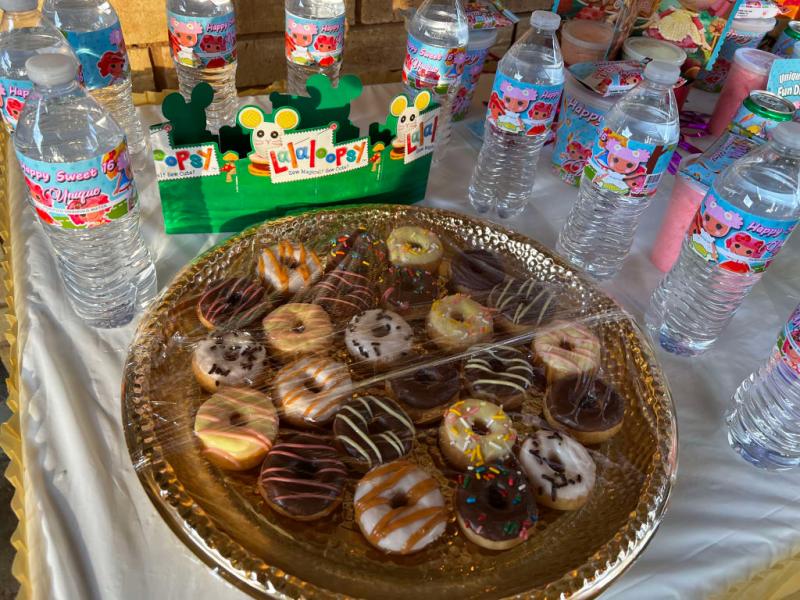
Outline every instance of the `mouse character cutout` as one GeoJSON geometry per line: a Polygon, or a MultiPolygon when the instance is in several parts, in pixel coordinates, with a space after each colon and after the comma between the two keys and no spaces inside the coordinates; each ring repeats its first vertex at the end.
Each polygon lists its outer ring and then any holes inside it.
{"type": "Polygon", "coordinates": [[[273,114],[274,120],[270,123],[262,110],[256,107],[250,106],[242,109],[238,115],[238,123],[246,130],[251,131],[251,143],[253,150],[249,155],[250,164],[247,169],[250,174],[259,177],[271,177],[271,164],[275,154],[284,148],[284,132],[295,129],[301,120],[297,111],[291,108],[281,108],[273,114]]]}
{"type": "Polygon", "coordinates": [[[406,96],[398,96],[392,103],[390,109],[391,114],[398,118],[397,124],[396,135],[392,142],[392,148],[390,155],[390,160],[404,160],[408,149],[411,145],[420,141],[423,137],[421,113],[430,105],[432,97],[429,91],[421,91],[410,105],[406,96]]]}

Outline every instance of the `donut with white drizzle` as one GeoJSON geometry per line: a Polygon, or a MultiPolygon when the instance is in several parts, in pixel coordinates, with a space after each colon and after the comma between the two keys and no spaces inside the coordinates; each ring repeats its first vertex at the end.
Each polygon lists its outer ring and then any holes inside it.
{"type": "Polygon", "coordinates": [[[486,305],[497,311],[497,321],[499,326],[504,329],[515,333],[533,330],[547,324],[554,319],[557,313],[557,304],[558,296],[551,284],[540,282],[532,279],[522,282],[512,279],[508,280],[494,287],[489,294],[486,305]]]}
{"type": "Polygon", "coordinates": [[[534,389],[536,381],[536,374],[533,366],[524,353],[510,346],[502,345],[482,344],[471,347],[468,352],[472,354],[465,362],[463,368],[463,376],[468,390],[473,397],[496,402],[505,408],[517,407],[534,389]]]}
{"type": "Polygon", "coordinates": [[[333,430],[335,438],[340,447],[357,462],[370,468],[405,456],[411,449],[415,434],[415,428],[409,416],[393,401],[387,398],[375,396],[362,396],[354,399],[342,406],[334,419],[333,430]]]}

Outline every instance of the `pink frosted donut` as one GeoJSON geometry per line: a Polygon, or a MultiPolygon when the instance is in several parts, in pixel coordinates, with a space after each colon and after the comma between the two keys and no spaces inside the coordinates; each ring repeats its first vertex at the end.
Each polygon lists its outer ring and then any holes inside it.
{"type": "Polygon", "coordinates": [[[544,364],[549,382],[570,377],[583,377],[593,375],[599,367],[601,356],[601,344],[597,336],[584,326],[578,323],[570,323],[563,321],[555,321],[539,333],[534,340],[532,346],[537,358],[544,364]]]}

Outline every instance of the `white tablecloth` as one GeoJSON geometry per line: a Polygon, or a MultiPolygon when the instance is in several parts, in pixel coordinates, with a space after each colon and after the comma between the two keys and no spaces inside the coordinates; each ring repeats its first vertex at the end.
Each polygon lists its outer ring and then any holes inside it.
{"type": "MultiPolygon", "coordinates": [[[[71,313],[44,237],[23,199],[21,178],[13,172],[11,201],[13,254],[21,372],[21,426],[24,446],[27,535],[34,594],[36,599],[235,598],[243,596],[184,547],[163,522],[134,474],[124,441],[120,416],[120,384],[124,359],[135,325],[112,331],[89,330],[71,313]]],[[[637,562],[603,597],[618,599],[700,598],[747,578],[800,549],[800,487],[797,473],[777,475],[758,471],[739,459],[728,447],[722,415],[737,384],[766,358],[780,327],[800,298],[800,284],[794,267],[800,245],[799,233],[752,293],[714,350],[691,361],[659,352],[677,404],[680,437],[679,474],[668,512],[658,533],[637,562]]],[[[156,184],[150,174],[136,177],[141,193],[145,237],[157,262],[160,285],[165,287],[184,264],[226,236],[164,234],[156,184]]],[[[632,254],[620,275],[605,287],[639,319],[660,276],[647,257],[673,181],[669,177],[643,219],[632,254]]],[[[545,149],[540,166],[533,207],[509,225],[551,247],[575,197],[575,190],[561,183],[549,170],[550,150],[545,149]]],[[[432,172],[426,205],[471,213],[465,194],[478,146],[463,124],[456,127],[448,156],[432,172]]],[[[361,126],[381,117],[396,86],[368,87],[352,110],[361,126]]],[[[146,107],[142,115],[151,123],[160,119],[157,107],[146,107]]],[[[488,81],[482,81],[484,99],[488,81]]]]}

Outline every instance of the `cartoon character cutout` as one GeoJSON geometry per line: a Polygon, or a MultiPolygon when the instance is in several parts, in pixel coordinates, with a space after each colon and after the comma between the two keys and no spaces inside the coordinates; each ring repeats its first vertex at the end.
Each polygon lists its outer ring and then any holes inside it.
{"type": "Polygon", "coordinates": [[[112,83],[125,78],[126,74],[127,59],[123,53],[116,51],[107,51],[101,57],[97,64],[98,69],[102,77],[111,77],[112,83]]]}
{"type": "Polygon", "coordinates": [[[509,81],[503,81],[500,85],[500,97],[503,110],[501,115],[496,118],[496,125],[513,133],[520,133],[526,131],[527,127],[524,118],[531,104],[537,97],[536,90],[529,88],[514,85],[509,81]]]}
{"type": "Polygon", "coordinates": [[[328,67],[335,64],[340,44],[338,36],[323,34],[317,37],[313,45],[314,50],[312,54],[321,67],[328,67]]]}
{"type": "Polygon", "coordinates": [[[309,48],[311,47],[315,37],[318,33],[318,26],[312,23],[301,23],[292,19],[287,20],[287,39],[286,37],[287,54],[293,62],[300,64],[307,65],[314,64],[314,59],[309,48]]]}
{"type": "Polygon", "coordinates": [[[189,22],[182,22],[175,18],[171,18],[170,25],[169,39],[173,54],[179,62],[188,66],[195,66],[195,62],[194,49],[198,42],[199,37],[203,32],[203,27],[201,23],[193,21],[189,22]]]}
{"type": "Polygon", "coordinates": [[[532,122],[526,133],[528,136],[539,135],[546,132],[552,119],[552,113],[555,106],[541,101],[533,104],[532,108],[528,111],[528,116],[532,122]]]}
{"type": "Polygon", "coordinates": [[[650,152],[645,149],[633,149],[628,147],[626,141],[610,135],[605,143],[606,152],[599,155],[595,159],[600,167],[593,181],[602,188],[621,194],[638,194],[643,190],[646,179],[647,171],[644,165],[650,158],[650,152]]]}
{"type": "Polygon", "coordinates": [[[403,160],[407,152],[407,142],[409,138],[414,139],[415,135],[419,135],[420,129],[422,127],[421,112],[430,105],[432,98],[431,94],[427,90],[419,93],[411,104],[405,96],[399,96],[395,98],[390,107],[391,114],[398,118],[396,136],[392,142],[392,150],[389,157],[394,160],[403,160]]]}
{"type": "Polygon", "coordinates": [[[696,252],[706,260],[711,261],[719,261],[716,245],[716,240],[723,238],[733,230],[741,228],[743,224],[742,216],[735,212],[724,210],[713,198],[707,197],[705,201],[705,210],[701,209],[697,214],[693,225],[690,231],[692,244],[696,252]]]}
{"type": "Polygon", "coordinates": [[[205,62],[206,68],[215,69],[225,67],[227,63],[225,59],[220,54],[227,52],[227,43],[225,37],[220,35],[205,35],[199,42],[200,49],[205,56],[214,56],[205,62]]]}
{"type": "Polygon", "coordinates": [[[252,175],[260,177],[270,177],[271,153],[280,151],[284,146],[284,136],[285,132],[296,128],[300,121],[299,113],[291,108],[281,108],[273,114],[273,121],[268,121],[266,116],[260,108],[253,106],[246,106],[239,113],[237,119],[240,126],[247,130],[251,131],[251,143],[253,150],[249,155],[250,163],[248,170],[252,175]]]}

